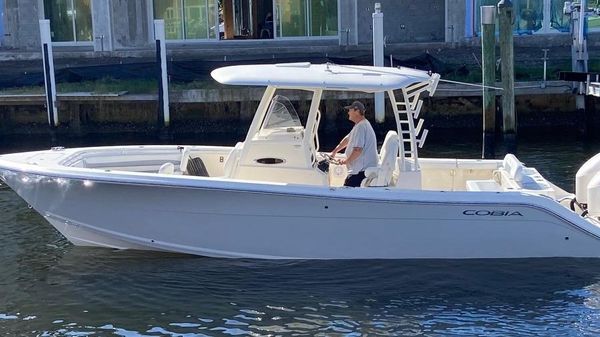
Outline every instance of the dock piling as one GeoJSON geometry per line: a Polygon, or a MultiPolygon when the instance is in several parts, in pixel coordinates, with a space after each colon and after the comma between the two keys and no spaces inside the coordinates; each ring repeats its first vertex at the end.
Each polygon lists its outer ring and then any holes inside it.
{"type": "Polygon", "coordinates": [[[516,150],[516,143],[517,129],[514,94],[514,65],[513,26],[515,18],[513,5],[510,0],[500,0],[497,5],[499,18],[499,37],[501,58],[502,96],[503,131],[505,147],[510,154],[516,150]]]}
{"type": "Polygon", "coordinates": [[[481,16],[481,34],[482,56],[482,73],[483,95],[483,139],[482,158],[487,159],[494,158],[495,154],[495,113],[496,109],[495,98],[495,90],[492,88],[495,84],[495,49],[496,45],[495,40],[495,14],[496,10],[495,6],[480,6],[481,16]]]}
{"type": "MultiPolygon", "coordinates": [[[[578,3],[572,3],[571,7],[567,7],[567,11],[571,16],[571,23],[572,45],[571,49],[572,57],[572,72],[588,73],[588,63],[589,55],[587,49],[587,37],[585,24],[586,18],[587,0],[582,0],[578,3]]],[[[589,80],[585,82],[576,82],[573,84],[576,92],[576,112],[579,135],[584,138],[589,137],[587,103],[590,101],[586,97],[587,91],[584,83],[589,83],[589,80]]]]}

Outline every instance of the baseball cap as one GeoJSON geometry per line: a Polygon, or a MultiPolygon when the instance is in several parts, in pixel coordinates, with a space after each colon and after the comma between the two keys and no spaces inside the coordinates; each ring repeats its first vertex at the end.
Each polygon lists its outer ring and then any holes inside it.
{"type": "Polygon", "coordinates": [[[351,105],[343,107],[347,110],[351,109],[352,108],[356,109],[364,113],[365,111],[365,107],[362,102],[358,101],[354,101],[351,105]]]}

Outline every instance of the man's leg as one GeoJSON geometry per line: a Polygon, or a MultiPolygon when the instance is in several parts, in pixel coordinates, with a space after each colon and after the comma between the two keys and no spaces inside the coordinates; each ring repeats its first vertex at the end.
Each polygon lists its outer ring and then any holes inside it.
{"type": "Polygon", "coordinates": [[[344,185],[344,186],[353,187],[360,187],[360,185],[362,181],[365,177],[364,171],[362,171],[358,173],[353,175],[348,175],[345,180],[344,185]]]}

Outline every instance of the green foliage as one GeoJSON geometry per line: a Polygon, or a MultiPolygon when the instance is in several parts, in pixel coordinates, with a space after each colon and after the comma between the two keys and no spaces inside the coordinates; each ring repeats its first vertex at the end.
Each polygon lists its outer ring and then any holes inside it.
{"type": "MultiPolygon", "coordinates": [[[[126,92],[130,94],[152,94],[158,91],[158,83],[154,80],[120,80],[109,77],[105,77],[99,80],[70,83],[57,83],[57,92],[61,94],[87,92],[95,94],[106,94],[126,92]]],[[[445,79],[470,83],[482,83],[482,72],[479,65],[455,65],[451,71],[441,75],[445,79]]],[[[543,81],[543,65],[542,61],[536,61],[533,65],[519,64],[515,66],[515,81],[543,81]]],[[[200,89],[222,88],[223,86],[208,78],[185,83],[173,82],[169,84],[170,91],[178,91],[200,89]]],[[[559,61],[549,62],[547,69],[547,80],[558,80],[558,72],[571,70],[571,63],[568,59],[559,61]]],[[[31,95],[44,94],[44,86],[25,86],[0,90],[0,94],[11,95],[31,95]]],[[[589,72],[600,72],[600,59],[593,59],[589,61],[589,72]]],[[[496,75],[496,81],[501,81],[501,72],[497,68],[496,75]]]]}
{"type": "MultiPolygon", "coordinates": [[[[156,93],[158,89],[158,85],[156,81],[152,80],[120,80],[109,77],[105,77],[96,81],[86,81],[74,83],[57,83],[57,92],[61,94],[72,93],[87,92],[95,94],[105,94],[125,92],[132,94],[149,94],[156,93]]],[[[204,89],[217,88],[222,86],[210,79],[198,80],[187,83],[180,83],[176,82],[170,83],[170,90],[181,90],[204,89]]],[[[0,94],[11,95],[27,95],[44,94],[44,86],[25,86],[23,87],[17,87],[0,90],[0,94]]]]}
{"type": "MultiPolygon", "coordinates": [[[[469,67],[461,67],[457,66],[454,68],[459,69],[444,75],[442,77],[450,80],[471,83],[482,83],[482,69],[477,65],[473,65],[469,67]]],[[[540,60],[538,63],[530,65],[522,64],[515,65],[515,81],[543,81],[543,64],[540,60]]],[[[564,71],[571,71],[571,60],[560,60],[562,61],[549,62],[547,66],[547,80],[558,80],[559,72],[564,71]]],[[[600,59],[595,59],[588,62],[588,67],[590,72],[600,72],[600,59]]],[[[496,81],[501,81],[501,71],[497,68],[496,75],[496,81]]]]}

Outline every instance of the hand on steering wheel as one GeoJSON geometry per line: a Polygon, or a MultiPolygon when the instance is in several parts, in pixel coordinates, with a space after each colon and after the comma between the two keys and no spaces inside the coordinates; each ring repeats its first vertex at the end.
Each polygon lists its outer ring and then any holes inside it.
{"type": "Polygon", "coordinates": [[[338,165],[340,164],[340,161],[329,154],[325,153],[323,154],[327,161],[328,160],[330,162],[335,164],[338,165]]]}

